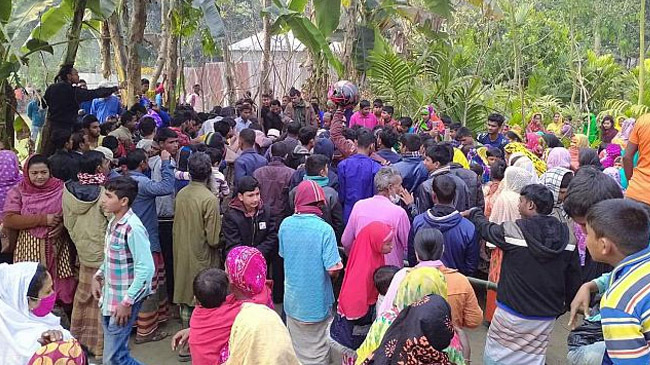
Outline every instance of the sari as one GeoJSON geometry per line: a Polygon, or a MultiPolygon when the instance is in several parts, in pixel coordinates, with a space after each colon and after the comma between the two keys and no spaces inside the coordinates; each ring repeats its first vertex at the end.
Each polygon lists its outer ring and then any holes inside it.
{"type": "Polygon", "coordinates": [[[571,162],[571,156],[570,151],[563,147],[556,147],[550,149],[546,162],[549,170],[557,167],[570,168],[571,162]]]}
{"type": "Polygon", "coordinates": [[[538,112],[537,112],[532,115],[530,120],[526,128],[526,134],[531,133],[544,132],[543,122],[541,121],[543,118],[543,114],[538,112]],[[536,116],[539,115],[540,117],[540,122],[535,122],[534,116],[535,117],[536,116]]]}
{"type": "Polygon", "coordinates": [[[571,170],[576,171],[580,166],[579,162],[580,150],[582,148],[589,148],[589,141],[588,137],[584,134],[576,134],[572,137],[571,144],[569,150],[571,157],[571,170]]]}
{"type": "Polygon", "coordinates": [[[622,150],[620,145],[612,143],[605,148],[603,157],[600,161],[604,169],[608,168],[613,167],[616,159],[617,158],[622,155],[622,150]]]}
{"type": "Polygon", "coordinates": [[[512,142],[507,145],[504,148],[505,153],[508,154],[520,153],[529,159],[532,163],[537,176],[541,176],[547,169],[546,163],[542,160],[536,155],[525,147],[524,144],[517,142],[512,142]]]}
{"type": "Polygon", "coordinates": [[[4,150],[0,152],[0,213],[2,213],[5,201],[9,190],[19,183],[23,179],[20,171],[19,162],[16,154],[11,151],[4,150]]]}
{"type": "Polygon", "coordinates": [[[541,137],[536,133],[527,133],[526,136],[526,147],[530,152],[534,153],[537,157],[541,157],[542,156],[544,151],[544,147],[542,143],[541,144],[542,137],[541,137]]]}

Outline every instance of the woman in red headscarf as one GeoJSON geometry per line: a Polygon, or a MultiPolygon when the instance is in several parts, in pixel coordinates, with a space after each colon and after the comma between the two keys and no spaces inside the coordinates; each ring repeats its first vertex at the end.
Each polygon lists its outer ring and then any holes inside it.
{"type": "Polygon", "coordinates": [[[384,264],[384,255],[391,252],[393,244],[393,231],[390,225],[382,222],[371,222],[360,231],[352,246],[339,298],[338,309],[330,330],[330,336],[339,346],[334,347],[341,355],[343,364],[353,363],[356,358],[355,350],[359,347],[366,337],[366,333],[359,333],[358,328],[371,325],[375,315],[375,306],[379,294],[374,284],[373,276],[375,271],[384,264]]]}

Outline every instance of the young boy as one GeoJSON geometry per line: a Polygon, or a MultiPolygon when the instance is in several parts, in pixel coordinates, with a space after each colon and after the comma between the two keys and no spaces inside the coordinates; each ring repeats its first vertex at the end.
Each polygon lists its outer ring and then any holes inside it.
{"type": "Polygon", "coordinates": [[[392,265],[384,265],[375,270],[373,277],[373,281],[375,286],[379,293],[378,300],[377,298],[376,308],[380,307],[389,288],[392,280],[395,275],[400,269],[399,267],[392,265]]]}
{"type": "Polygon", "coordinates": [[[600,303],[603,333],[607,349],[603,364],[650,364],[650,346],[646,340],[650,335],[650,328],[647,324],[650,320],[650,252],[648,245],[649,229],[649,218],[643,206],[630,200],[616,199],[609,199],[596,204],[587,212],[587,248],[595,261],[604,262],[614,267],[609,280],[609,288],[605,291],[600,303]]]}
{"type": "Polygon", "coordinates": [[[578,256],[575,245],[569,245],[569,231],[566,225],[550,215],[554,205],[553,193],[542,185],[532,184],[524,187],[520,194],[519,211],[522,218],[516,221],[497,224],[488,222],[480,209],[474,209],[463,213],[474,223],[480,236],[503,250],[503,260],[497,296],[497,308],[488,331],[484,355],[484,364],[544,364],[549,340],[556,318],[562,314],[581,283],[578,256]]]}
{"type": "Polygon", "coordinates": [[[129,177],[120,177],[110,181],[106,186],[102,201],[103,212],[114,214],[114,218],[109,222],[106,235],[104,261],[95,275],[92,285],[92,294],[100,303],[102,314],[102,324],[104,332],[104,344],[103,359],[106,364],[142,364],[130,356],[128,347],[129,337],[144,298],[149,294],[154,270],[154,265],[147,231],[137,215],[130,208],[138,193],[138,183],[129,177]]]}

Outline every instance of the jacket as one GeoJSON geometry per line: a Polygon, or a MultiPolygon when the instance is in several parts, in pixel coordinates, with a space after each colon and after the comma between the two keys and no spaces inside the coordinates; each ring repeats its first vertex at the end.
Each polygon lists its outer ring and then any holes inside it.
{"type": "Polygon", "coordinates": [[[314,111],[312,106],[308,103],[303,100],[301,100],[297,105],[292,102],[287,105],[284,111],[284,115],[292,120],[300,123],[301,127],[307,126],[311,126],[315,128],[319,127],[320,122],[318,117],[314,111]]]}
{"type": "MultiPolygon", "coordinates": [[[[326,202],[326,206],[322,208],[323,214],[321,218],[327,222],[334,230],[338,243],[340,243],[344,228],[342,207],[340,203],[337,191],[329,186],[322,187],[325,194],[326,202]]],[[[296,192],[295,186],[289,193],[289,198],[290,214],[293,214],[295,207],[294,201],[296,192]]]]}
{"type": "Polygon", "coordinates": [[[496,300],[507,309],[525,317],[536,317],[555,318],[565,312],[582,283],[578,253],[574,245],[569,245],[569,232],[567,227],[554,217],[541,215],[502,224],[491,223],[485,217],[480,209],[473,209],[469,218],[475,226],[481,238],[494,244],[503,250],[503,258],[496,300]]]}
{"type": "Polygon", "coordinates": [[[417,263],[414,247],[414,239],[415,235],[420,229],[433,228],[440,230],[444,237],[444,250],[441,260],[446,267],[456,269],[463,274],[468,276],[473,275],[478,266],[479,256],[479,252],[478,237],[474,225],[468,220],[462,217],[459,212],[452,207],[442,205],[438,205],[415,217],[410,231],[408,243],[408,257],[411,267],[417,263]]]}
{"type": "Polygon", "coordinates": [[[339,199],[343,207],[343,213],[344,221],[347,222],[353,206],[358,200],[369,198],[374,195],[374,177],[380,168],[380,165],[367,156],[359,154],[356,154],[345,159],[338,165],[339,187],[339,199]]]}
{"type": "Polygon", "coordinates": [[[414,192],[422,182],[427,181],[428,173],[423,164],[422,159],[418,156],[403,156],[401,161],[398,162],[393,165],[400,173],[402,177],[402,184],[404,188],[410,192],[414,192]]]}
{"type": "Polygon", "coordinates": [[[433,207],[432,192],[432,185],[434,180],[437,176],[446,175],[452,178],[456,185],[456,190],[454,202],[454,205],[458,211],[463,211],[470,208],[469,203],[469,190],[465,182],[460,178],[451,172],[450,166],[446,166],[430,173],[429,178],[425,181],[416,189],[415,202],[418,214],[422,214],[432,207],[433,207]]]}
{"type": "Polygon", "coordinates": [[[281,160],[276,158],[267,165],[256,170],[253,175],[259,182],[260,186],[260,191],[262,199],[270,209],[271,215],[275,218],[278,223],[283,219],[288,209],[289,201],[288,203],[289,196],[288,195],[290,182],[295,170],[286,166],[281,160]]]}
{"type": "Polygon", "coordinates": [[[277,256],[278,250],[278,239],[275,221],[271,216],[270,210],[260,202],[260,206],[252,217],[246,216],[244,204],[238,199],[234,197],[231,201],[223,217],[222,224],[222,232],[225,245],[226,255],[233,248],[239,246],[248,246],[257,248],[264,256],[268,262],[277,256]]]}
{"type": "Polygon", "coordinates": [[[480,210],[484,210],[485,206],[484,196],[480,179],[476,174],[476,173],[468,169],[463,168],[460,164],[451,162],[450,167],[451,173],[463,180],[467,186],[469,193],[469,199],[468,203],[470,208],[477,207],[482,209],[480,210]]]}
{"type": "Polygon", "coordinates": [[[77,119],[81,103],[91,101],[97,98],[102,98],[110,95],[119,89],[117,87],[101,88],[93,90],[85,89],[78,87],[73,87],[70,83],[61,81],[48,86],[44,95],[44,100],[46,104],[41,107],[47,108],[48,112],[47,117],[52,124],[52,129],[67,129],[72,130],[74,124],[77,119]]]}
{"type": "Polygon", "coordinates": [[[384,148],[377,151],[376,154],[380,156],[384,159],[390,162],[390,164],[395,164],[401,161],[402,157],[400,154],[396,153],[391,149],[387,148],[384,148]]]}
{"type": "Polygon", "coordinates": [[[311,152],[305,147],[301,144],[297,144],[294,148],[288,155],[286,162],[287,166],[291,167],[292,169],[296,169],[301,165],[305,163],[306,159],[311,155],[311,152]]]}
{"type": "MultiPolygon", "coordinates": [[[[304,166],[299,166],[295,171],[292,176],[290,183],[290,190],[294,189],[299,183],[303,181],[306,171],[304,166]]],[[[339,182],[338,175],[330,168],[328,168],[328,178],[329,180],[327,185],[335,190],[339,190],[339,182]]]]}
{"type": "Polygon", "coordinates": [[[256,152],[254,148],[250,148],[242,151],[238,158],[234,161],[234,186],[236,187],[240,179],[246,176],[253,176],[254,171],[263,166],[267,166],[267,160],[262,156],[256,152]]]}
{"type": "Polygon", "coordinates": [[[104,248],[105,236],[108,223],[108,219],[101,207],[100,201],[104,190],[103,186],[95,185],[82,185],[76,181],[69,181],[65,186],[62,199],[63,215],[63,222],[77,250],[80,263],[85,266],[93,268],[99,268],[103,262],[104,258],[104,248]]]}

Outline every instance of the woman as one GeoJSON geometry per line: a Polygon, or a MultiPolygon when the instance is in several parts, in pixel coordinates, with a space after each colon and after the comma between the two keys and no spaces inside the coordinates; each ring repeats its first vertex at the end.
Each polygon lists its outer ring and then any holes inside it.
{"type": "Polygon", "coordinates": [[[616,137],[617,138],[623,140],[624,144],[624,146],[626,145],[629,139],[630,134],[633,129],[636,122],[637,121],[633,118],[628,118],[622,123],[620,131],[616,137]]]}
{"type": "Polygon", "coordinates": [[[505,138],[510,142],[516,142],[521,143],[523,142],[522,139],[515,131],[512,130],[505,133],[505,138]]]}
{"type": "Polygon", "coordinates": [[[452,363],[443,351],[450,343],[454,335],[454,331],[451,321],[451,311],[444,298],[438,295],[431,294],[410,305],[401,312],[387,331],[377,350],[365,360],[363,364],[423,364],[431,364],[446,365],[452,363]],[[405,363],[404,359],[409,359],[405,363]]]}
{"type": "Polygon", "coordinates": [[[15,232],[9,229],[5,230],[2,224],[3,209],[6,198],[9,191],[22,180],[22,176],[20,170],[18,158],[14,152],[7,150],[2,150],[0,153],[0,250],[7,253],[0,254],[0,263],[4,262],[11,263],[12,259],[13,244],[15,244],[15,232]]]}
{"type": "Polygon", "coordinates": [[[546,160],[548,170],[558,167],[569,169],[571,165],[571,156],[570,151],[563,147],[556,147],[551,149],[546,160]]]}
{"type": "Polygon", "coordinates": [[[352,246],[339,298],[337,313],[330,328],[330,335],[335,343],[335,351],[341,354],[341,360],[343,364],[353,364],[355,359],[355,351],[365,339],[366,335],[363,331],[359,332],[358,328],[371,325],[375,315],[375,306],[379,294],[374,284],[373,276],[376,269],[384,265],[384,255],[391,252],[393,244],[393,230],[390,226],[382,222],[372,222],[360,231],[352,246]]]}
{"type": "Polygon", "coordinates": [[[533,153],[538,157],[542,157],[545,148],[544,146],[544,142],[543,138],[536,133],[526,133],[526,148],[533,153]]]}
{"type": "MultiPolygon", "coordinates": [[[[511,166],[506,169],[504,180],[502,182],[503,188],[495,202],[489,220],[499,224],[508,221],[514,222],[521,217],[518,209],[519,199],[519,194],[523,187],[537,181],[537,177],[532,173],[522,168],[515,166],[511,166]]],[[[494,248],[491,255],[488,278],[490,282],[498,283],[500,275],[501,265],[503,257],[503,253],[499,248],[494,248]]],[[[496,307],[496,291],[488,288],[487,295],[485,317],[486,321],[491,321],[496,307]]],[[[487,246],[490,248],[495,247],[488,243],[487,246]]]]}
{"type": "Polygon", "coordinates": [[[603,155],[600,161],[604,169],[609,168],[614,166],[616,159],[622,155],[622,151],[621,146],[615,143],[610,143],[601,154],[603,155]]]}
{"type": "Polygon", "coordinates": [[[579,151],[579,167],[591,166],[601,171],[604,169],[601,163],[599,158],[598,153],[595,149],[587,148],[581,148],[579,151]]]}
{"type": "Polygon", "coordinates": [[[585,122],[583,128],[583,134],[588,136],[588,143],[590,144],[594,142],[598,137],[598,128],[596,116],[594,114],[590,114],[585,117],[585,122]]]}
{"type": "Polygon", "coordinates": [[[545,132],[544,125],[543,127],[542,121],[543,117],[542,113],[537,112],[533,114],[531,119],[529,123],[526,128],[526,134],[530,133],[545,132]]]}
{"type": "MultiPolygon", "coordinates": [[[[411,270],[402,281],[399,287],[393,303],[393,307],[380,315],[375,319],[365,340],[357,351],[357,359],[355,364],[360,364],[379,348],[388,329],[393,323],[401,311],[429,294],[435,294],[447,299],[447,286],[443,273],[437,269],[429,267],[422,267],[411,270]]],[[[461,347],[459,339],[455,339],[455,343],[444,351],[452,357],[452,362],[463,363],[463,358],[459,348],[461,347]]]]}
{"type": "Polygon", "coordinates": [[[24,262],[11,265],[7,264],[0,264],[0,344],[0,364],[52,364],[59,360],[66,364],[86,364],[85,357],[80,345],[60,324],[60,319],[51,313],[56,297],[51,276],[43,265],[35,262],[24,262]]]}
{"type": "Polygon", "coordinates": [[[293,348],[289,332],[278,315],[271,309],[262,305],[251,303],[244,303],[233,324],[229,340],[230,355],[226,365],[300,365],[293,348]]]}
{"type": "Polygon", "coordinates": [[[23,172],[25,178],[9,192],[4,208],[4,223],[7,228],[18,230],[18,238],[14,255],[14,262],[39,262],[46,266],[54,281],[54,286],[57,293],[57,302],[67,305],[72,303],[76,287],[76,281],[73,270],[74,266],[70,248],[71,243],[63,225],[62,216],[62,206],[63,182],[51,176],[50,166],[46,157],[42,155],[35,154],[26,161],[23,172]]]}
{"type": "Polygon", "coordinates": [[[618,130],[614,126],[614,119],[608,115],[604,117],[600,127],[601,137],[601,143],[604,145],[611,143],[614,138],[618,133],[618,130]]]}
{"type": "Polygon", "coordinates": [[[547,169],[546,163],[529,150],[522,143],[512,142],[504,147],[506,161],[510,162],[513,161],[513,154],[522,155],[526,157],[531,161],[537,176],[541,176],[547,169]]]}
{"type": "Polygon", "coordinates": [[[547,130],[548,132],[553,134],[554,135],[560,135],[560,130],[563,123],[563,119],[561,113],[557,112],[555,112],[553,116],[553,119],[551,123],[547,126],[547,130]]]}
{"type": "Polygon", "coordinates": [[[576,172],[579,167],[579,152],[581,148],[589,148],[589,138],[584,134],[575,134],[572,138],[569,150],[571,157],[571,169],[576,172]]]}
{"type": "Polygon", "coordinates": [[[267,280],[267,264],[265,259],[261,252],[255,248],[247,246],[239,246],[234,248],[228,253],[225,266],[231,285],[231,292],[237,299],[266,305],[273,310],[274,307],[271,292],[271,281],[267,280]]]}

